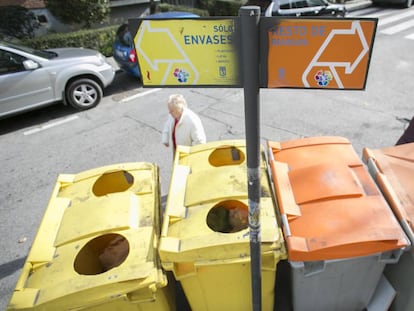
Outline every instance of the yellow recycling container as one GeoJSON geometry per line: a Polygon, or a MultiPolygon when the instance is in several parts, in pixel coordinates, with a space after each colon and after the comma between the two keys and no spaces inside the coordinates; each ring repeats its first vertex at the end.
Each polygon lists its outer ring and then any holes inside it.
{"type": "MultiPolygon", "coordinates": [[[[162,229],[159,250],[162,265],[167,271],[172,271],[176,279],[181,282],[184,292],[193,311],[208,310],[221,311],[238,310],[236,311],[251,310],[252,306],[249,244],[246,148],[244,139],[233,141],[220,141],[189,147],[179,146],[175,155],[174,164],[162,229]]],[[[262,280],[262,310],[273,310],[276,266],[280,259],[286,259],[283,237],[276,216],[266,171],[266,161],[262,157],[261,166],[261,197],[260,201],[262,280]]]]}
{"type": "Polygon", "coordinates": [[[367,163],[369,170],[383,193],[385,197],[398,219],[405,232],[410,239],[411,243],[411,248],[406,252],[402,254],[401,258],[397,264],[385,266],[384,274],[397,293],[390,309],[392,311],[407,311],[414,310],[414,249],[412,245],[414,245],[414,143],[409,143],[396,146],[373,150],[368,148],[363,148],[363,159],[367,163]]]}
{"type": "Polygon", "coordinates": [[[395,264],[410,242],[365,167],[348,140],[340,137],[310,137],[286,142],[267,142],[269,149],[271,170],[279,209],[281,214],[292,278],[293,310],[298,311],[340,311],[359,311],[368,307],[383,273],[386,264],[395,264]]]}
{"type": "Polygon", "coordinates": [[[157,251],[157,246],[160,229],[158,167],[150,163],[126,163],[102,167],[82,172],[76,175],[65,174],[59,175],[49,203],[15,289],[13,293],[7,310],[125,310],[175,310],[174,296],[170,292],[166,275],[161,268],[157,251]]]}

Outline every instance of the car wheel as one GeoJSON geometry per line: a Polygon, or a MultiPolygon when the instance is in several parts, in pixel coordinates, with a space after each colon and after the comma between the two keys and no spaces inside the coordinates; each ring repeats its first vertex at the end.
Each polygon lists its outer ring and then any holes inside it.
{"type": "Polygon", "coordinates": [[[87,78],[83,78],[72,81],[68,86],[66,90],[66,98],[68,103],[75,108],[79,110],[84,110],[92,108],[98,105],[102,97],[103,91],[99,84],[92,80],[87,78]]]}

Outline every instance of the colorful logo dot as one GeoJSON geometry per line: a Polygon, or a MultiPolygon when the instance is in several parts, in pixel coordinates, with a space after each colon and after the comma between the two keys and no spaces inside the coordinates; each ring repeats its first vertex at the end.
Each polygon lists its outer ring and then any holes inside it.
{"type": "Polygon", "coordinates": [[[329,70],[323,71],[325,70],[319,70],[314,77],[319,86],[325,87],[328,86],[328,85],[332,79],[333,78],[331,73],[329,70]]]}
{"type": "Polygon", "coordinates": [[[177,68],[176,68],[173,73],[174,77],[177,78],[178,82],[183,83],[188,81],[189,73],[181,69],[177,68]]]}

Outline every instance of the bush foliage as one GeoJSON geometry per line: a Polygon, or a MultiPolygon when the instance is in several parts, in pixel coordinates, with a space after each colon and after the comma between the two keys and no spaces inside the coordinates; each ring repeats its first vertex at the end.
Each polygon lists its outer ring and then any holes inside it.
{"type": "Polygon", "coordinates": [[[110,26],[98,29],[90,30],[84,30],[70,33],[58,34],[51,34],[23,41],[23,44],[30,46],[37,49],[57,48],[64,47],[80,47],[89,48],[100,51],[104,56],[112,56],[112,47],[115,37],[116,30],[118,25],[114,26],[110,26]]]}
{"type": "Polygon", "coordinates": [[[63,22],[69,24],[80,24],[88,28],[95,23],[101,22],[108,16],[110,11],[109,4],[109,0],[69,0],[71,1],[63,0],[45,0],[46,7],[49,9],[52,14],[58,18],[63,22]]]}
{"type": "Polygon", "coordinates": [[[0,33],[5,37],[11,37],[20,39],[29,38],[33,38],[35,29],[39,28],[39,24],[34,14],[25,8],[15,5],[2,7],[0,11],[0,33]]]}

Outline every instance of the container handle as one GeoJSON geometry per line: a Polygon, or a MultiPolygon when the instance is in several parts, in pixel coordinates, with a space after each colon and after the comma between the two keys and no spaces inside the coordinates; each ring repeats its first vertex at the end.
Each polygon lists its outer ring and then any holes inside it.
{"type": "Polygon", "coordinates": [[[379,257],[379,262],[381,263],[390,264],[394,264],[398,262],[401,256],[404,251],[404,249],[396,249],[398,250],[394,250],[381,253],[379,257]]]}
{"type": "Polygon", "coordinates": [[[286,214],[282,214],[282,221],[286,237],[290,237],[291,236],[291,232],[289,224],[288,218],[286,214]]]}

